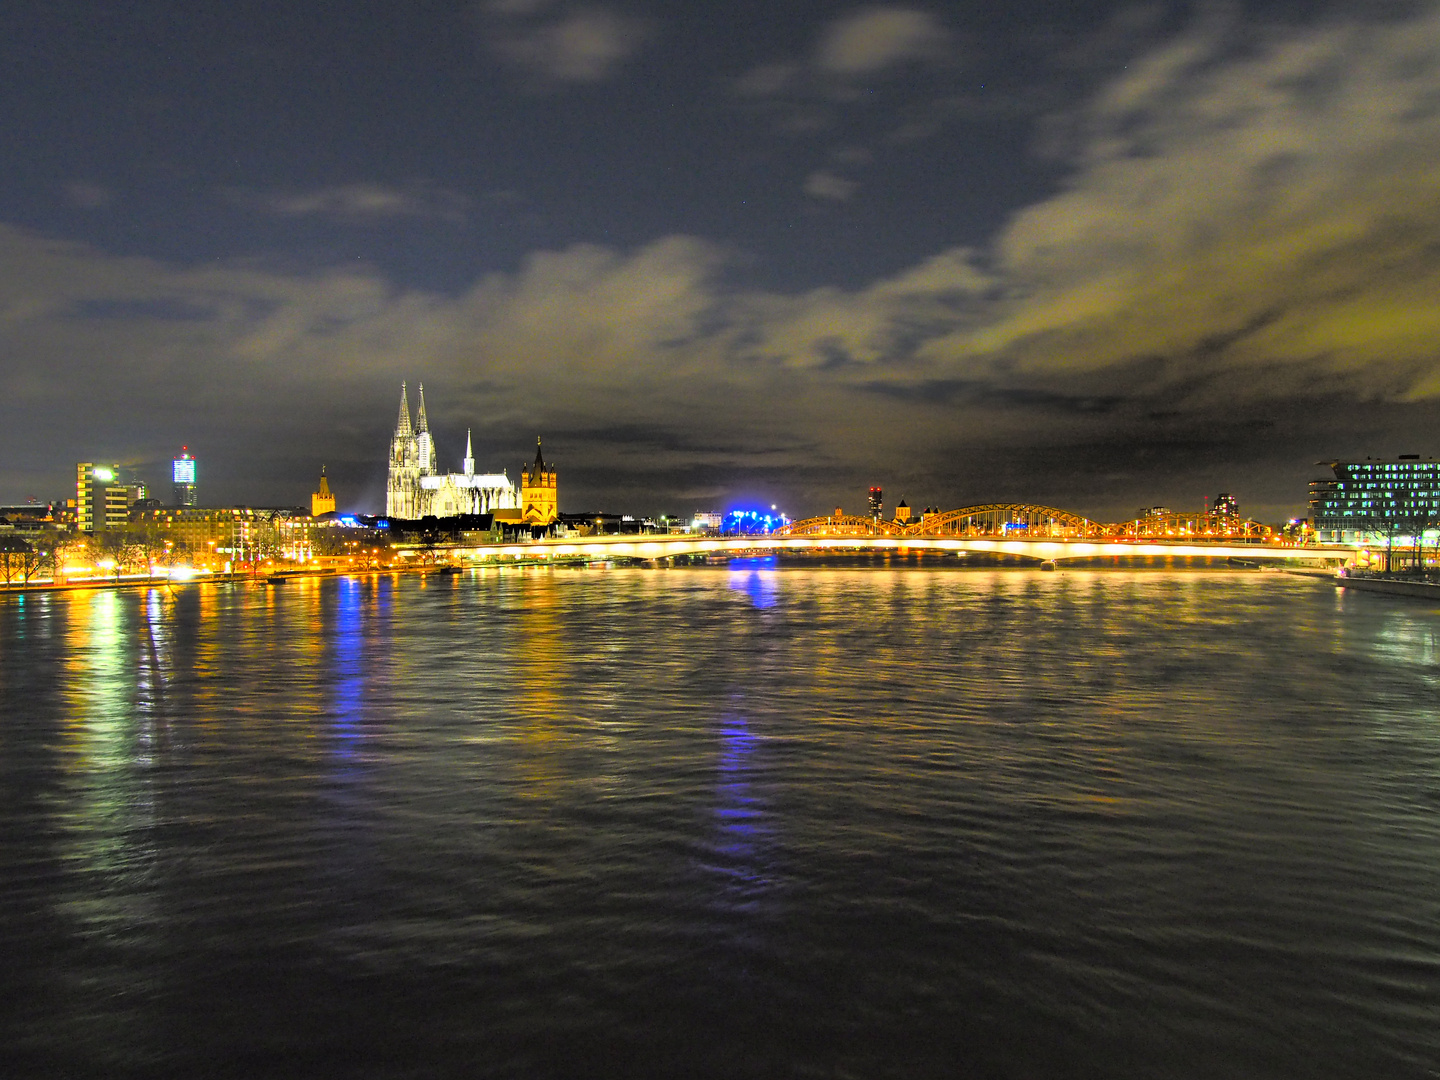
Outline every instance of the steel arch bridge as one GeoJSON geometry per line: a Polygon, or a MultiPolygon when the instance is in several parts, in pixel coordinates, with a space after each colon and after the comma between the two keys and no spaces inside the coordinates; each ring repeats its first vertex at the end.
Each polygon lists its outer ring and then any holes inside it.
{"type": "Polygon", "coordinates": [[[1250,519],[1199,512],[1183,513],[1168,512],[1163,514],[1152,514],[1107,527],[1107,534],[1135,538],[1215,537],[1259,539],[1270,538],[1274,532],[1272,528],[1250,519]]]}
{"type": "Polygon", "coordinates": [[[905,527],[894,522],[881,519],[837,513],[829,516],[811,518],[795,521],[775,531],[772,535],[792,537],[841,536],[853,537],[900,536],[905,535],[905,527]]]}
{"type": "Polygon", "coordinates": [[[1001,503],[975,505],[941,513],[926,514],[906,529],[906,535],[971,536],[1021,535],[1029,537],[1062,538],[1098,536],[1104,528],[1097,523],[1073,513],[1052,507],[1031,504],[1001,503]]]}
{"type": "Polygon", "coordinates": [[[904,523],[838,513],[796,521],[775,532],[776,536],[806,537],[837,536],[905,537],[932,536],[1009,536],[1019,538],[1082,538],[1103,535],[1105,527],[1071,512],[1052,507],[1015,503],[993,503],[970,506],[946,512],[925,513],[917,521],[904,523]]]}
{"type": "Polygon", "coordinates": [[[1103,524],[1054,507],[1020,503],[989,503],[923,514],[919,520],[900,522],[836,513],[804,519],[770,533],[731,535],[614,535],[547,538],[519,544],[485,544],[455,547],[454,557],[463,560],[636,559],[651,562],[687,555],[743,556],[758,553],[847,550],[950,553],[956,555],[982,553],[1027,559],[1054,566],[1057,562],[1103,558],[1188,558],[1256,560],[1316,560],[1326,563],[1344,562],[1355,553],[1345,548],[1312,546],[1278,537],[1265,527],[1236,518],[1212,519],[1213,515],[1148,515],[1131,523],[1103,524]]]}

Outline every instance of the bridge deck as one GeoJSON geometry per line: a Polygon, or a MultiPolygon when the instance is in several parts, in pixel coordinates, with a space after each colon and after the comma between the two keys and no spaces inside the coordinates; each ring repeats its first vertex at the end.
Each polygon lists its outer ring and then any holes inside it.
{"type": "Polygon", "coordinates": [[[983,552],[1048,561],[1116,557],[1199,557],[1256,560],[1300,559],[1342,561],[1354,554],[1349,548],[1298,546],[1268,543],[1131,540],[1010,540],[970,537],[817,536],[801,537],[601,536],[565,539],[545,539],[527,543],[468,546],[454,550],[476,557],[500,556],[518,558],[563,557],[659,559],[678,555],[760,551],[807,551],[811,550],[983,552]]]}

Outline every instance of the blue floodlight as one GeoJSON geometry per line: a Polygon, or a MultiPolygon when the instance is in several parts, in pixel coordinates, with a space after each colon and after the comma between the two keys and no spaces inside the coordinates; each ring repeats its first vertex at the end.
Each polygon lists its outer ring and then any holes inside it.
{"type": "Polygon", "coordinates": [[[753,534],[769,533],[788,524],[790,520],[784,513],[775,513],[773,504],[769,509],[734,508],[726,512],[722,520],[722,531],[726,533],[753,534]]]}

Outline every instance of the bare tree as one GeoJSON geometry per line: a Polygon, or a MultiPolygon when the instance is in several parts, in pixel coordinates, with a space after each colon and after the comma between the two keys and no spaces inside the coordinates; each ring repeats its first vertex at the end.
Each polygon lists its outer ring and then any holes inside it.
{"type": "Polygon", "coordinates": [[[168,550],[165,532],[153,523],[140,523],[131,527],[127,534],[127,546],[133,549],[143,562],[149,576],[153,577],[156,560],[164,556],[168,550]]]}
{"type": "Polygon", "coordinates": [[[7,586],[12,585],[18,579],[24,580],[26,557],[34,552],[32,546],[22,538],[14,535],[0,535],[0,580],[7,586]]]}

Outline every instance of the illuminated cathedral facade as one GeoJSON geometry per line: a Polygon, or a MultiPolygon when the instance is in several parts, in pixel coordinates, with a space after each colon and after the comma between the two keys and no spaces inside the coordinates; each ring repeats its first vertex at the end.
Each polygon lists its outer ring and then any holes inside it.
{"type": "Polygon", "coordinates": [[[476,474],[469,432],[461,472],[440,474],[434,440],[429,431],[422,384],[419,388],[418,411],[412,423],[405,384],[402,383],[399,417],[390,448],[386,508],[388,518],[416,519],[428,516],[447,517],[463,514],[480,514],[508,510],[519,512],[521,495],[505,474],[476,474]]]}
{"type": "Polygon", "coordinates": [[[476,474],[469,431],[461,472],[440,474],[434,440],[429,431],[422,384],[419,389],[418,410],[412,422],[405,383],[402,383],[399,415],[390,448],[386,505],[387,517],[411,520],[432,516],[440,518],[466,514],[492,514],[496,522],[518,525],[546,526],[558,520],[556,469],[542,460],[538,439],[535,464],[522,468],[521,487],[517,490],[503,470],[500,474],[476,474]]]}

